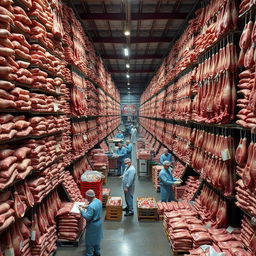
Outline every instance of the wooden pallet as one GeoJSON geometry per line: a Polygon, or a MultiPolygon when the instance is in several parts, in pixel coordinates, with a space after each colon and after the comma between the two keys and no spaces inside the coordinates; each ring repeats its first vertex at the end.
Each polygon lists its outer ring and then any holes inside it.
{"type": "MultiPolygon", "coordinates": [[[[106,208],[106,213],[105,220],[117,221],[121,221],[122,219],[123,214],[122,209],[122,198],[120,198],[121,200],[121,204],[120,206],[116,206],[108,205],[108,203],[107,201],[106,208]]],[[[107,198],[110,199],[111,199],[111,197],[107,198]]]]}
{"type": "MultiPolygon", "coordinates": [[[[159,219],[158,210],[157,206],[156,208],[149,208],[151,209],[143,208],[139,208],[138,206],[138,202],[141,198],[142,197],[138,197],[137,200],[137,208],[138,220],[141,221],[158,221],[159,219]]],[[[154,200],[156,199],[154,198],[149,198],[154,200]]]]}
{"type": "Polygon", "coordinates": [[[102,202],[104,209],[106,207],[107,201],[109,197],[108,195],[103,195],[102,199],[103,198],[102,202]]]}
{"type": "Polygon", "coordinates": [[[82,237],[85,231],[85,227],[83,230],[75,241],[73,241],[62,239],[57,240],[57,246],[60,247],[78,247],[80,240],[82,237]]]}

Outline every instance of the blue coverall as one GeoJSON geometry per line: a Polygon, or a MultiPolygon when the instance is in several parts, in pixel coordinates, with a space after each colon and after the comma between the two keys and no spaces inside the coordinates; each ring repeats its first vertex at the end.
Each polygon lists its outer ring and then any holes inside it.
{"type": "Polygon", "coordinates": [[[130,158],[131,160],[132,156],[132,145],[130,142],[127,146],[126,144],[126,152],[127,150],[126,158],[130,158]]]}
{"type": "Polygon", "coordinates": [[[118,167],[118,171],[117,175],[122,175],[124,170],[124,160],[126,156],[126,152],[127,153],[125,148],[123,146],[122,148],[118,148],[116,154],[119,156],[117,160],[118,167]]]}
{"type": "Polygon", "coordinates": [[[115,137],[120,139],[124,139],[124,137],[123,133],[118,133],[118,135],[117,133],[115,137]]]}
{"type": "Polygon", "coordinates": [[[89,256],[100,255],[100,243],[103,236],[102,227],[102,219],[101,221],[102,213],[102,205],[101,201],[96,198],[88,205],[87,211],[81,211],[82,216],[86,219],[87,223],[86,230],[86,234],[85,238],[86,244],[86,256],[89,256]]]}
{"type": "Polygon", "coordinates": [[[172,156],[169,152],[166,156],[166,154],[162,154],[160,157],[160,162],[162,165],[164,161],[167,161],[172,162],[172,156]]]}
{"type": "Polygon", "coordinates": [[[168,171],[167,171],[163,168],[160,172],[159,174],[160,186],[161,201],[164,202],[170,202],[175,200],[173,191],[171,185],[174,184],[175,181],[177,181],[177,179],[173,177],[172,173],[172,169],[170,167],[168,171]]]}
{"type": "Polygon", "coordinates": [[[135,187],[135,183],[136,171],[134,167],[134,166],[131,165],[129,168],[128,165],[125,169],[123,176],[122,182],[122,186],[123,190],[126,188],[128,188],[128,192],[124,192],[126,204],[129,212],[133,213],[133,198],[135,187]]]}

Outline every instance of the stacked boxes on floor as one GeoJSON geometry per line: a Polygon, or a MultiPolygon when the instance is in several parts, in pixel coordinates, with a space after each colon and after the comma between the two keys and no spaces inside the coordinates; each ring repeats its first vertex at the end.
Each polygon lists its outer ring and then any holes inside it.
{"type": "Polygon", "coordinates": [[[120,197],[109,197],[106,206],[106,215],[105,219],[108,220],[112,220],[121,221],[122,219],[122,198],[120,197]]]}

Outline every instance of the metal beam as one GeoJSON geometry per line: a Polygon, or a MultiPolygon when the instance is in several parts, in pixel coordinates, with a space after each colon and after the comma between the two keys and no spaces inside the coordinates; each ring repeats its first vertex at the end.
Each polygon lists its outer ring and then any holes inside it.
{"type": "MultiPolygon", "coordinates": [[[[129,73],[151,73],[155,72],[155,70],[149,69],[145,70],[129,70],[129,73]]],[[[121,70],[109,69],[108,71],[111,73],[127,73],[127,70],[121,70]]]]}
{"type": "MultiPolygon", "coordinates": [[[[144,43],[155,43],[160,42],[165,43],[163,42],[169,43],[171,42],[173,38],[171,37],[131,37],[131,44],[144,43]]],[[[124,37],[94,37],[92,39],[94,43],[110,43],[125,44],[126,42],[126,38],[124,37]]]]}
{"type": "MultiPolygon", "coordinates": [[[[131,55],[129,59],[131,60],[146,59],[160,59],[164,56],[160,54],[149,54],[147,55],[131,55]]],[[[127,58],[123,55],[104,55],[104,54],[100,56],[104,59],[125,59],[127,58]]]]}
{"type": "MultiPolygon", "coordinates": [[[[179,13],[175,12],[171,13],[165,13],[157,12],[155,13],[132,13],[131,15],[131,19],[132,21],[145,20],[153,20],[176,19],[185,19],[188,14],[189,13],[179,13]]],[[[103,20],[122,21],[126,20],[125,13],[97,13],[91,14],[85,13],[81,13],[80,16],[82,20],[103,20]]]]}

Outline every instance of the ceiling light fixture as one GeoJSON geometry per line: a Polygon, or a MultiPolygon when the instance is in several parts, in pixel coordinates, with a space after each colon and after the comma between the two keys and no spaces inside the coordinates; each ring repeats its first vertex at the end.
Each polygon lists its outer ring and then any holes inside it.
{"type": "Polygon", "coordinates": [[[128,69],[130,68],[130,64],[128,62],[126,65],[127,70],[128,69]]]}
{"type": "Polygon", "coordinates": [[[125,30],[124,33],[125,36],[130,36],[130,31],[129,30],[125,30]]]}
{"type": "Polygon", "coordinates": [[[124,48],[124,54],[125,56],[129,56],[129,49],[128,48],[124,48]]]}
{"type": "Polygon", "coordinates": [[[130,82],[128,82],[127,84],[129,87],[130,83],[130,82]]]}
{"type": "Polygon", "coordinates": [[[127,72],[126,77],[129,78],[130,78],[130,76],[127,72]]]}
{"type": "Polygon", "coordinates": [[[130,90],[130,88],[127,89],[130,90]]]}

